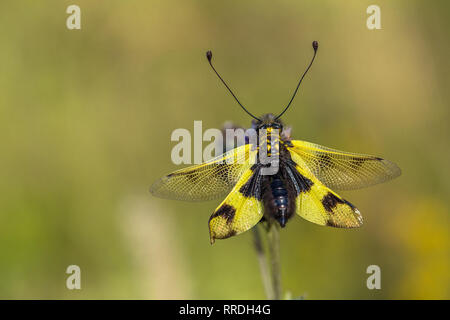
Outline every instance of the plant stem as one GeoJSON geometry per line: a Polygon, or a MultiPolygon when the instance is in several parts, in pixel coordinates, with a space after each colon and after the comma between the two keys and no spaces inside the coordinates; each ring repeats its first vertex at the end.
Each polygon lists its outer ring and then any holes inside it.
{"type": "Polygon", "coordinates": [[[253,228],[254,242],[255,251],[256,251],[260,269],[263,284],[267,299],[270,300],[274,299],[274,294],[270,275],[269,270],[268,263],[264,248],[264,244],[262,239],[260,231],[261,227],[259,224],[253,228]]]}
{"type": "Polygon", "coordinates": [[[281,277],[280,254],[280,247],[279,230],[276,224],[274,223],[269,226],[268,235],[270,256],[271,262],[272,283],[274,295],[274,300],[280,300],[282,296],[281,277]]]}
{"type": "Polygon", "coordinates": [[[255,250],[256,250],[262,278],[263,284],[266,294],[267,299],[271,300],[273,299],[277,300],[281,299],[282,294],[281,281],[280,255],[279,238],[279,230],[276,224],[272,223],[268,223],[263,226],[259,224],[253,228],[255,250]],[[265,237],[269,249],[265,251],[264,242],[261,235],[261,230],[265,237]]]}

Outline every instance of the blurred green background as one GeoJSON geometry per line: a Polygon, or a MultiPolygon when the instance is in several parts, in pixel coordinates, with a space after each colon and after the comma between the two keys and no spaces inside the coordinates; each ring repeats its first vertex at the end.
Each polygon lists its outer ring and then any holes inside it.
{"type": "Polygon", "coordinates": [[[137,298],[154,299],[169,298],[228,299],[265,298],[250,232],[210,245],[207,221],[220,200],[201,203],[186,203],[153,198],[147,188],[160,176],[178,168],[170,161],[171,133],[175,128],[193,129],[193,120],[203,120],[203,128],[220,128],[227,119],[248,127],[251,120],[237,105],[209,68],[204,51],[212,49],[216,66],[252,113],[280,112],[289,99],[298,78],[312,56],[311,41],[319,40],[319,54],[291,109],[284,116],[285,123],[293,126],[293,137],[344,150],[377,155],[394,161],[404,170],[401,177],[386,184],[342,194],[361,210],[366,224],[356,231],[320,227],[297,217],[281,233],[282,278],[284,290],[311,299],[354,299],[450,298],[449,281],[449,128],[449,2],[440,1],[375,1],[381,8],[381,30],[366,29],[367,9],[374,1],[207,1],[203,0],[101,1],[8,1],[0,2],[0,133],[1,141],[0,218],[0,298],[137,298]],[[66,29],[66,7],[72,3],[81,6],[81,30],[66,29]],[[81,266],[82,290],[66,290],[67,265],[81,266]],[[366,267],[373,264],[381,266],[381,290],[366,289],[366,267]]]}

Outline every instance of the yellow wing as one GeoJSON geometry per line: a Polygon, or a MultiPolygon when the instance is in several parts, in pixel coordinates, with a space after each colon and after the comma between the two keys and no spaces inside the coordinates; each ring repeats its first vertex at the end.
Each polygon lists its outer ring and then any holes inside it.
{"type": "Polygon", "coordinates": [[[259,165],[254,165],[243,173],[241,177],[230,193],[220,205],[216,209],[210,218],[209,223],[211,245],[217,239],[224,239],[241,233],[251,228],[257,224],[263,216],[263,204],[261,200],[262,193],[261,190],[261,180],[264,176],[259,173],[259,165]]]}
{"type": "Polygon", "coordinates": [[[294,187],[297,195],[295,202],[296,208],[296,213],[305,219],[316,224],[344,228],[353,228],[361,226],[363,222],[361,214],[357,208],[321,183],[316,177],[306,170],[299,164],[302,160],[299,155],[291,151],[291,157],[294,163],[287,168],[289,175],[294,183],[294,187]]]}
{"type": "Polygon", "coordinates": [[[296,162],[302,167],[306,169],[321,181],[327,187],[338,190],[348,190],[361,188],[387,181],[401,175],[401,170],[396,164],[381,158],[368,155],[359,154],[340,151],[304,141],[292,140],[292,147],[287,147],[289,151],[296,153],[299,157],[296,162]]]}
{"type": "Polygon", "coordinates": [[[212,200],[225,195],[231,190],[245,170],[249,168],[255,161],[257,151],[252,149],[252,145],[246,144],[232,150],[221,155],[208,162],[179,170],[161,178],[151,186],[150,191],[153,195],[164,198],[192,201],[212,200]]]}

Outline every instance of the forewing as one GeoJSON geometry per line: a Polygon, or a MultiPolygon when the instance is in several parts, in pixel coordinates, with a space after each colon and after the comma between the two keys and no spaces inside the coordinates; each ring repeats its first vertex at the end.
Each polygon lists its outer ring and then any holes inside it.
{"type": "Polygon", "coordinates": [[[356,189],[384,182],[394,178],[401,174],[400,168],[394,163],[381,158],[368,155],[340,151],[304,141],[292,140],[292,147],[288,147],[289,151],[298,155],[297,163],[309,171],[321,181],[327,187],[338,190],[347,190],[356,189]]]}
{"type": "Polygon", "coordinates": [[[242,174],[255,162],[256,152],[249,143],[234,149],[208,162],[179,170],[161,178],[151,186],[150,191],[153,195],[164,198],[191,201],[199,201],[215,199],[228,193],[237,182],[242,174]]]}
{"type": "Polygon", "coordinates": [[[211,243],[214,243],[215,239],[224,239],[241,233],[251,228],[259,222],[263,215],[263,204],[261,200],[262,196],[261,187],[261,181],[263,176],[259,174],[260,166],[254,165],[243,173],[241,177],[230,193],[220,205],[216,209],[210,218],[209,222],[210,236],[211,243]]]}
{"type": "MultiPolygon", "coordinates": [[[[316,224],[344,228],[353,228],[361,226],[363,222],[362,217],[357,208],[321,183],[318,179],[299,165],[295,163],[287,164],[286,169],[293,184],[296,195],[295,199],[296,213],[305,219],[316,224]]],[[[294,162],[298,162],[298,155],[294,154],[293,157],[294,162]]]]}

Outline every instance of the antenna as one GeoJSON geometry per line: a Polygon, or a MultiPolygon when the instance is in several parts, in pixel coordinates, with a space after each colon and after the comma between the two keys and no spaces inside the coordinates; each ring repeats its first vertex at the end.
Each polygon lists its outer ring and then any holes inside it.
{"type": "Polygon", "coordinates": [[[293,94],[293,95],[288,104],[285,108],[275,119],[275,120],[281,117],[287,110],[291,104],[296,94],[303,79],[309,70],[313,63],[316,56],[317,51],[318,47],[318,43],[317,41],[313,41],[312,44],[314,50],[314,54],[312,59],[309,65],[303,74],[293,94]]]}
{"type": "Polygon", "coordinates": [[[212,53],[211,51],[207,51],[206,56],[211,67],[218,77],[222,82],[234,98],[237,102],[242,108],[245,112],[247,112],[250,116],[259,121],[261,121],[260,119],[256,117],[252,114],[243,106],[235,95],[229,87],[216,70],[213,65],[211,59],[212,61],[212,53]]]}

